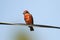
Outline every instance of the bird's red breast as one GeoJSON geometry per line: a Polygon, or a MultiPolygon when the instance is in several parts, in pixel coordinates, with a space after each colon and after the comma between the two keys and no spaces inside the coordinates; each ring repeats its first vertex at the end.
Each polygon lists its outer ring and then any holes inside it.
{"type": "Polygon", "coordinates": [[[27,25],[28,24],[32,24],[33,20],[32,22],[32,15],[28,13],[25,13],[24,15],[24,19],[27,25]]]}

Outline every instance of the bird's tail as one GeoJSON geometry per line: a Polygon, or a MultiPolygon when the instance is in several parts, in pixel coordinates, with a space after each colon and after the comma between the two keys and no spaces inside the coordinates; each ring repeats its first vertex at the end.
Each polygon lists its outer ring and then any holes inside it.
{"type": "Polygon", "coordinates": [[[33,27],[31,26],[29,26],[30,30],[30,31],[34,31],[33,27]]]}

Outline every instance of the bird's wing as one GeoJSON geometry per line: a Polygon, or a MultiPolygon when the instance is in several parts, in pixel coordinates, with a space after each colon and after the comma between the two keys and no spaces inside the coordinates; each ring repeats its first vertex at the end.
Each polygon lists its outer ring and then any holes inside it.
{"type": "Polygon", "coordinates": [[[33,16],[30,14],[32,22],[33,25],[34,23],[33,16]]]}

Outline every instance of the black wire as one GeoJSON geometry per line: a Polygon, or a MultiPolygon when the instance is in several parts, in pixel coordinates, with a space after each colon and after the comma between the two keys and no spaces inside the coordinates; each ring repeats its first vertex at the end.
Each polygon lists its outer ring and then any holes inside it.
{"type": "MultiPolygon", "coordinates": [[[[60,27],[53,26],[45,25],[41,25],[35,24],[31,26],[42,27],[49,28],[53,28],[60,29],[60,27]]],[[[0,22],[0,25],[21,25],[30,26],[23,23],[6,23],[0,22]]]]}
{"type": "Polygon", "coordinates": [[[45,25],[35,25],[33,26],[42,27],[49,28],[53,28],[60,29],[60,27],[53,26],[45,25]]]}
{"type": "Polygon", "coordinates": [[[0,23],[0,25],[14,25],[16,24],[6,23],[0,23]]]}

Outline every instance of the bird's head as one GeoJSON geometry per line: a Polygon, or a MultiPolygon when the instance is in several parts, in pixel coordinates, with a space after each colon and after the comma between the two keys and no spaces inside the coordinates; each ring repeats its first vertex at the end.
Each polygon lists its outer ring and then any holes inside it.
{"type": "Polygon", "coordinates": [[[23,14],[30,13],[26,10],[24,10],[23,14]]]}

